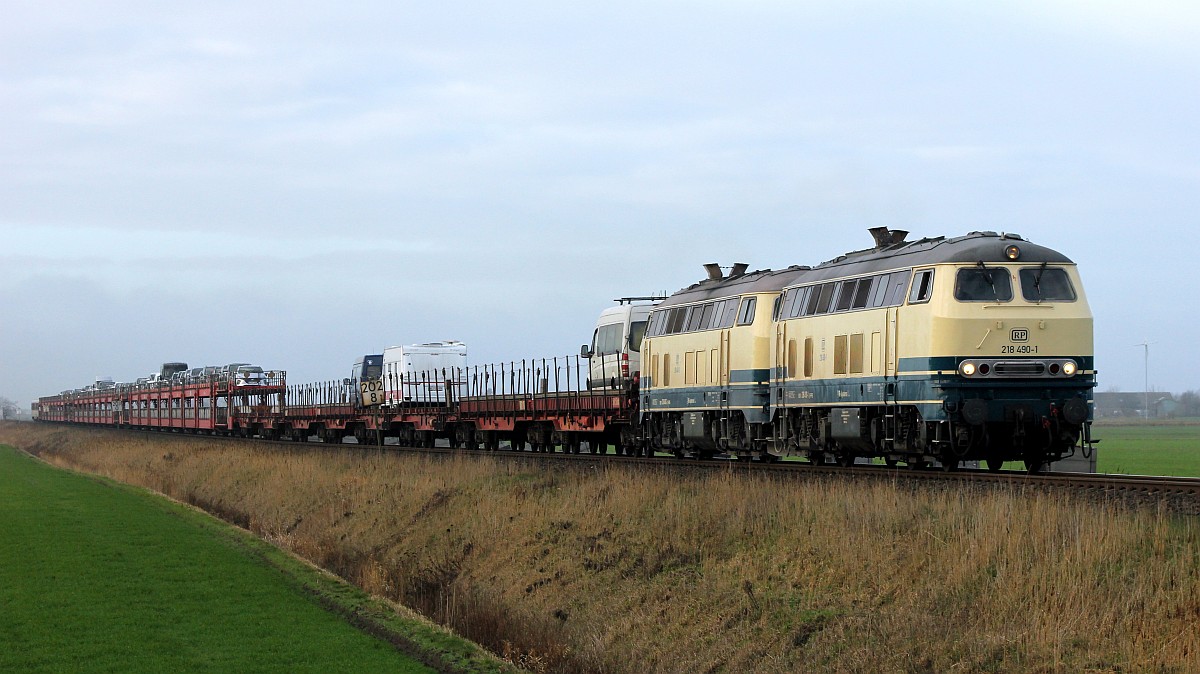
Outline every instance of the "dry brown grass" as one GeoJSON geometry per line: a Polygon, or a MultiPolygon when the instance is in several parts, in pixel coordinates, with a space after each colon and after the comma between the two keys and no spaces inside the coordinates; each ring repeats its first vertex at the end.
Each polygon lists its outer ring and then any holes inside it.
{"type": "Polygon", "coordinates": [[[626,465],[592,469],[546,467],[477,455],[449,458],[298,446],[294,448],[46,428],[22,424],[0,427],[0,441],[26,448],[54,463],[137,483],[206,508],[383,596],[408,604],[533,670],[626,672],[665,671],[1200,672],[1200,525],[1192,519],[1032,491],[923,491],[897,484],[831,479],[784,481],[738,470],[691,474],[642,472],[626,465]]]}

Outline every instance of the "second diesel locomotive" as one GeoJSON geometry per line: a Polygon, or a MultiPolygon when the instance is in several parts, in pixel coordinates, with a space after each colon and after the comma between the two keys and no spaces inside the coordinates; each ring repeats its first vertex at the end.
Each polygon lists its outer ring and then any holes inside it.
{"type": "Polygon", "coordinates": [[[1095,382],[1092,317],[1075,263],[1062,254],[1009,233],[974,232],[965,236],[906,241],[906,232],[875,228],[873,248],[847,254],[818,266],[746,273],[742,264],[726,276],[709,264],[709,278],[668,297],[652,312],[643,345],[640,387],[641,436],[655,449],[705,457],[721,452],[770,460],[789,454],[844,464],[867,458],[920,467],[936,462],[949,469],[976,459],[997,471],[1005,461],[1023,461],[1030,472],[1091,446],[1090,430],[1095,382]]]}

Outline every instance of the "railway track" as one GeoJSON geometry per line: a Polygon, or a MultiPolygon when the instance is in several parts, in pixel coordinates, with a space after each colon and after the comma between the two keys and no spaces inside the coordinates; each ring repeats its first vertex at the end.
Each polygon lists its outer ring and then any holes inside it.
{"type": "MultiPolygon", "coordinates": [[[[1200,515],[1200,478],[1114,474],[1046,473],[1031,475],[1021,471],[991,471],[967,469],[948,471],[937,469],[918,470],[861,465],[848,467],[812,464],[789,460],[774,462],[742,461],[720,458],[706,460],[676,457],[663,454],[653,457],[631,457],[612,454],[574,453],[503,449],[491,451],[438,446],[430,448],[408,447],[395,444],[359,444],[352,442],[336,443],[336,451],[398,451],[447,456],[486,456],[506,460],[543,462],[548,461],[641,466],[660,470],[765,472],[785,478],[836,477],[869,480],[882,480],[948,488],[1009,488],[1069,491],[1098,499],[1139,507],[1164,507],[1179,514],[1200,515]]],[[[334,449],[329,443],[254,439],[218,436],[200,436],[207,440],[260,443],[294,450],[329,451],[334,449]]],[[[197,436],[146,430],[118,429],[123,432],[156,437],[186,438],[197,436]]]]}

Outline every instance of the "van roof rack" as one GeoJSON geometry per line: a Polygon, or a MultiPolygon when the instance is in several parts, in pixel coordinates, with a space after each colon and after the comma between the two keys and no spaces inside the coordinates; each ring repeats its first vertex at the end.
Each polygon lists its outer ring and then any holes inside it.
{"type": "Polygon", "coordinates": [[[613,300],[620,305],[631,304],[637,301],[660,301],[666,299],[667,295],[664,293],[659,295],[617,298],[613,300]]]}

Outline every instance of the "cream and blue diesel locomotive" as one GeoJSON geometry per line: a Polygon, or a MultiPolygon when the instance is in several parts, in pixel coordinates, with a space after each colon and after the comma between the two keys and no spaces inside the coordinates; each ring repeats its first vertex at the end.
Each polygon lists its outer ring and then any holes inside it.
{"type": "Polygon", "coordinates": [[[974,459],[997,471],[1005,461],[1022,461],[1032,471],[1091,446],[1090,430],[1095,382],[1092,317],[1075,263],[1064,255],[1011,234],[976,232],[960,237],[906,241],[906,232],[875,228],[875,248],[853,252],[817,266],[746,273],[742,264],[726,275],[709,264],[709,278],[667,298],[652,312],[641,352],[640,421],[643,438],[653,449],[703,457],[720,453],[767,460],[795,454],[816,462],[852,463],[865,457],[922,468],[935,462],[949,469],[974,459]]]}

